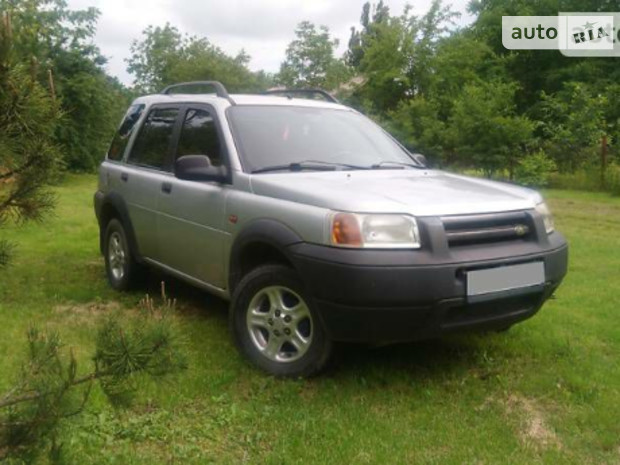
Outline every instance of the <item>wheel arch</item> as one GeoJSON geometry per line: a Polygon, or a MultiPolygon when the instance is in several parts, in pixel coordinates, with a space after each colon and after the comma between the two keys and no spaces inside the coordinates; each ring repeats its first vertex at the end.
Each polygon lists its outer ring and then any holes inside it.
{"type": "Polygon", "coordinates": [[[293,230],[279,221],[266,219],[252,221],[236,237],[231,248],[229,267],[229,288],[231,295],[242,278],[245,274],[258,266],[270,263],[281,263],[296,269],[288,246],[302,242],[302,238],[293,230]]]}
{"type": "Polygon", "coordinates": [[[115,218],[121,222],[125,230],[133,258],[138,261],[140,257],[138,246],[133,225],[131,221],[126,203],[124,199],[118,194],[113,192],[104,195],[95,201],[99,203],[97,210],[97,217],[99,225],[100,235],[99,240],[101,254],[104,250],[105,236],[104,238],[106,228],[109,221],[115,218]]]}

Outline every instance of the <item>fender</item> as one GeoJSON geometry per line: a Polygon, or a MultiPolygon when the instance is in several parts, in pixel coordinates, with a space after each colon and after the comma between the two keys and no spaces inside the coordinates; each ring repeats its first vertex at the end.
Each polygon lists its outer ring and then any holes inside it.
{"type": "Polygon", "coordinates": [[[100,236],[100,250],[103,254],[104,239],[105,229],[107,221],[110,216],[108,212],[112,209],[117,214],[115,214],[124,226],[127,237],[133,258],[140,263],[141,258],[133,227],[126,203],[120,194],[114,192],[104,193],[99,191],[95,193],[94,201],[97,219],[99,224],[100,236]]]}
{"type": "Polygon", "coordinates": [[[241,277],[240,273],[243,250],[249,245],[257,243],[269,245],[281,253],[292,263],[294,263],[292,255],[289,249],[291,245],[304,242],[302,238],[294,231],[284,224],[276,220],[268,219],[260,219],[249,222],[236,237],[231,247],[229,267],[229,289],[232,291],[235,285],[241,277]]]}

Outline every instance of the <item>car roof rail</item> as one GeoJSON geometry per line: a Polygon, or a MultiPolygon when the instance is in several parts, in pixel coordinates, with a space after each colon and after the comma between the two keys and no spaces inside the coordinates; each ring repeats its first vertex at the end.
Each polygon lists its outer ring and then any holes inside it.
{"type": "Polygon", "coordinates": [[[236,105],[234,101],[230,96],[226,88],[221,82],[217,81],[191,81],[189,82],[184,82],[171,85],[168,86],[161,91],[161,94],[170,95],[172,90],[185,87],[200,86],[211,86],[215,89],[215,93],[218,97],[227,99],[232,105],[236,105]]]}
{"type": "Polygon", "coordinates": [[[328,102],[335,103],[340,103],[336,98],[326,91],[322,89],[310,88],[303,88],[301,89],[274,89],[266,91],[262,94],[269,95],[277,95],[289,98],[293,98],[295,95],[299,95],[303,98],[308,98],[312,99],[312,95],[320,95],[322,99],[328,102]]]}

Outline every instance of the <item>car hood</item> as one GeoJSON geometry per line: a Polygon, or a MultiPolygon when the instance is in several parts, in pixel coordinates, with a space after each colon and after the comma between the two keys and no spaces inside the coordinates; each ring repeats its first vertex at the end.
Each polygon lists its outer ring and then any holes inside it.
{"type": "Polygon", "coordinates": [[[530,209],[543,200],[540,195],[532,190],[508,184],[452,174],[435,170],[407,170],[344,171],[280,173],[259,174],[251,176],[252,191],[256,194],[339,211],[385,213],[404,213],[420,216],[434,216],[485,213],[530,209]]]}

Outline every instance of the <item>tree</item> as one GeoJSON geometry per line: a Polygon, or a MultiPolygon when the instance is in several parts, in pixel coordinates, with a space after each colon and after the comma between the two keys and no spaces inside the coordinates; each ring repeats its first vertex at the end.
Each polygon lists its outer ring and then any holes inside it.
{"type": "Polygon", "coordinates": [[[286,51],[286,59],[281,65],[280,72],[277,77],[277,82],[289,88],[321,88],[329,90],[333,90],[348,79],[349,75],[348,69],[343,60],[335,58],[334,52],[339,43],[337,39],[332,39],[327,26],[320,26],[318,30],[314,24],[304,21],[299,24],[295,31],[296,39],[289,44],[286,51]]]}
{"type": "Polygon", "coordinates": [[[202,80],[219,80],[231,91],[245,91],[250,92],[268,89],[271,83],[270,77],[263,72],[254,73],[247,68],[250,58],[243,49],[233,58],[204,38],[182,35],[176,27],[167,24],[163,27],[150,26],[142,32],[143,39],[134,41],[131,46],[131,57],[127,60],[128,72],[135,77],[135,87],[141,93],[159,92],[165,86],[178,82],[202,80]]]}
{"type": "Polygon", "coordinates": [[[93,171],[102,158],[120,118],[128,104],[129,96],[118,82],[108,77],[102,67],[107,62],[93,42],[99,12],[94,8],[75,11],[68,9],[65,0],[0,0],[0,10],[9,12],[13,20],[13,49],[17,60],[25,62],[35,61],[39,63],[37,77],[40,84],[45,85],[48,81],[48,70],[53,70],[56,97],[63,114],[63,123],[57,126],[55,140],[61,146],[67,168],[74,170],[93,171]]]}
{"type": "MultiPolygon", "coordinates": [[[[36,62],[26,63],[17,61],[12,46],[12,28],[9,13],[4,13],[0,26],[0,227],[11,221],[39,220],[54,205],[53,196],[47,188],[54,179],[60,167],[60,153],[54,141],[54,135],[60,120],[59,106],[48,90],[43,88],[37,81],[38,67],[36,62]]],[[[0,266],[8,264],[12,245],[6,242],[0,242],[0,266]]]]}
{"type": "Polygon", "coordinates": [[[498,82],[491,82],[486,84],[466,86],[454,105],[454,109],[449,121],[449,128],[446,137],[450,140],[461,163],[467,166],[475,166],[484,170],[487,176],[504,169],[508,169],[511,180],[518,161],[526,152],[528,144],[532,142],[534,123],[526,117],[516,114],[514,99],[517,85],[498,82]]]}
{"type": "Polygon", "coordinates": [[[542,92],[542,101],[539,110],[542,114],[541,126],[545,140],[546,151],[563,171],[573,172],[577,169],[593,165],[598,162],[599,149],[602,137],[606,134],[607,124],[605,120],[605,112],[607,105],[607,98],[603,95],[593,95],[586,84],[574,83],[567,83],[562,91],[552,95],[542,92]]]}
{"type": "Polygon", "coordinates": [[[55,71],[60,77],[57,81],[56,89],[62,100],[64,116],[56,134],[58,143],[62,145],[65,153],[64,159],[67,167],[74,171],[94,171],[104,157],[115,130],[130,101],[130,94],[118,80],[107,75],[92,61],[83,59],[79,52],[72,51],[58,55],[55,61],[55,71]]]}
{"type": "Polygon", "coordinates": [[[487,80],[500,81],[505,78],[500,60],[484,43],[476,42],[467,31],[454,33],[441,39],[434,47],[434,51],[428,64],[428,75],[424,78],[425,84],[419,86],[420,92],[412,98],[401,99],[394,110],[390,110],[387,115],[389,128],[410,147],[420,151],[436,163],[449,165],[458,161],[453,138],[448,137],[449,120],[453,112],[455,102],[459,100],[465,87],[469,85],[483,86],[487,80]]]}
{"type": "Polygon", "coordinates": [[[367,38],[364,54],[360,64],[359,70],[365,78],[363,85],[358,89],[357,95],[364,107],[382,114],[396,107],[398,103],[408,98],[412,85],[408,77],[414,45],[414,35],[410,24],[402,18],[391,18],[375,25],[373,29],[375,34],[367,38]]]}
{"type": "Polygon", "coordinates": [[[354,68],[358,68],[360,66],[366,50],[369,39],[375,36],[377,32],[376,27],[382,24],[390,18],[389,11],[389,7],[384,4],[382,0],[376,5],[371,5],[370,1],[363,4],[362,13],[360,19],[361,27],[359,31],[354,27],[351,28],[351,33],[345,58],[348,65],[354,68]],[[373,11],[371,16],[371,8],[373,11]]]}
{"type": "Polygon", "coordinates": [[[441,118],[439,113],[440,109],[437,100],[428,99],[423,96],[419,96],[414,99],[402,101],[395,110],[389,111],[385,124],[390,131],[412,152],[423,153],[434,165],[449,164],[454,161],[454,148],[451,140],[446,136],[447,122],[441,118]]]}
{"type": "Polygon", "coordinates": [[[477,41],[469,31],[459,31],[441,39],[436,45],[432,60],[428,65],[428,69],[432,72],[424,88],[424,96],[438,103],[438,116],[445,121],[450,117],[455,100],[461,95],[466,85],[481,85],[489,81],[508,81],[508,76],[499,57],[484,43],[477,41]]]}
{"type": "Polygon", "coordinates": [[[508,15],[556,15],[558,11],[578,11],[611,12],[617,10],[617,2],[592,0],[541,0],[533,3],[523,0],[476,0],[470,3],[470,11],[478,15],[470,30],[472,36],[490,48],[498,58],[503,70],[504,79],[518,83],[519,87],[515,95],[518,113],[538,122],[536,134],[539,138],[539,148],[552,158],[561,172],[569,172],[590,167],[598,162],[603,136],[607,136],[610,144],[610,159],[618,155],[619,125],[620,113],[614,97],[618,95],[617,84],[620,80],[620,68],[613,59],[601,59],[566,57],[555,51],[533,50],[506,50],[501,43],[501,17],[508,15]]]}
{"type": "Polygon", "coordinates": [[[437,51],[442,38],[448,31],[448,27],[456,14],[442,4],[440,0],[434,0],[429,10],[425,15],[418,17],[412,14],[410,7],[406,7],[400,16],[389,15],[389,9],[380,2],[374,9],[369,3],[365,4],[361,20],[362,28],[358,33],[355,29],[349,44],[347,59],[364,78],[363,83],[353,95],[353,101],[358,101],[363,108],[382,114],[394,110],[401,102],[423,95],[428,98],[433,84],[442,78],[437,75],[434,68],[437,51]],[[370,17],[371,9],[375,13],[370,17]]]}
{"type": "Polygon", "coordinates": [[[183,46],[183,39],[178,30],[167,23],[163,28],[150,26],[142,32],[143,40],[134,40],[131,45],[131,56],[127,61],[129,73],[135,76],[134,85],[138,92],[145,93],[159,91],[166,84],[172,83],[172,75],[176,66],[181,59],[181,50],[183,46]]]}
{"type": "Polygon", "coordinates": [[[577,81],[593,85],[608,84],[620,81],[620,68],[615,60],[571,57],[567,57],[553,50],[509,50],[503,47],[501,36],[502,16],[556,16],[558,11],[607,12],[617,11],[617,1],[585,0],[539,0],[535,2],[524,0],[475,0],[470,3],[470,11],[478,16],[470,29],[478,41],[487,44],[503,61],[503,65],[511,80],[519,83],[519,89],[517,93],[519,110],[522,114],[538,103],[542,91],[548,94],[554,94],[562,90],[564,83],[577,81]]]}

